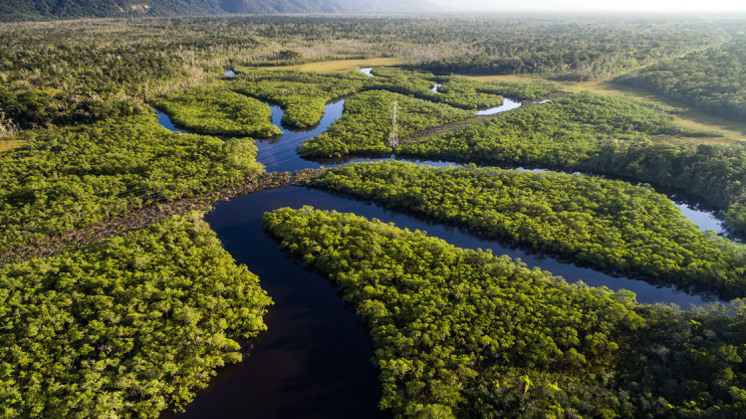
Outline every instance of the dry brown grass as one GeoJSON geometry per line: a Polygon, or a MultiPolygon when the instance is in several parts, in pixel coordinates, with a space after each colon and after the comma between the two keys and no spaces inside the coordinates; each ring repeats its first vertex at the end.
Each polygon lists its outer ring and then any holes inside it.
{"type": "Polygon", "coordinates": [[[593,81],[568,84],[564,85],[563,91],[570,92],[589,91],[600,94],[615,96],[623,96],[644,102],[687,109],[684,113],[674,115],[675,122],[684,127],[702,131],[711,131],[721,133],[724,137],[701,138],[695,139],[704,142],[731,143],[737,141],[746,141],[746,123],[741,123],[724,119],[690,108],[685,104],[642,89],[632,88],[608,81],[593,81]]]}
{"type": "Polygon", "coordinates": [[[5,115],[4,111],[0,108],[0,153],[18,147],[24,143],[24,141],[18,139],[19,130],[18,125],[5,115]]]}
{"type": "Polygon", "coordinates": [[[482,75],[478,76],[465,76],[466,78],[477,81],[484,82],[496,81],[511,82],[526,83],[530,83],[536,80],[544,80],[544,79],[535,77],[528,75],[482,75]]]}
{"type": "Polygon", "coordinates": [[[0,139],[0,153],[2,153],[13,149],[21,146],[25,144],[25,141],[21,140],[4,140],[0,139]]]}
{"type": "Polygon", "coordinates": [[[358,71],[360,68],[382,66],[391,66],[404,63],[406,61],[401,58],[370,58],[366,59],[342,59],[316,62],[286,66],[262,67],[239,67],[235,70],[246,72],[254,70],[295,70],[328,74],[329,73],[352,71],[358,71]]]}
{"type": "MultiPolygon", "coordinates": [[[[599,94],[614,96],[623,96],[644,102],[686,109],[683,113],[674,115],[674,121],[685,128],[722,134],[722,138],[717,136],[687,139],[691,142],[704,143],[731,144],[735,142],[746,141],[746,124],[717,117],[691,108],[687,105],[646,90],[629,87],[608,81],[590,81],[574,83],[564,83],[563,92],[573,93],[583,91],[588,91],[599,94]]],[[[486,76],[466,76],[470,79],[485,82],[492,81],[519,82],[527,83],[543,79],[524,75],[488,75],[486,76]]]]}

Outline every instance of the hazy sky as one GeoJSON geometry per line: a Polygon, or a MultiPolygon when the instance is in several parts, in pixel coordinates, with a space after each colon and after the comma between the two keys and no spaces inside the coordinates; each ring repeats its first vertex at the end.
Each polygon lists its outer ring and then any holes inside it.
{"type": "Polygon", "coordinates": [[[549,11],[563,10],[572,11],[658,11],[675,12],[698,11],[746,11],[746,0],[617,0],[613,1],[585,0],[450,0],[429,0],[430,2],[452,10],[527,10],[536,11],[540,10],[549,11]]]}

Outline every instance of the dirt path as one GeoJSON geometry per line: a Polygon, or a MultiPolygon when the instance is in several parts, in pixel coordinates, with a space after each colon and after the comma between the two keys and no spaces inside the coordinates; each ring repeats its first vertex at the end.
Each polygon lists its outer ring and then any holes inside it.
{"type": "Polygon", "coordinates": [[[478,116],[472,117],[462,120],[433,127],[417,132],[406,138],[401,140],[402,146],[419,140],[425,138],[437,135],[440,135],[456,131],[465,127],[483,122],[484,121],[495,117],[493,114],[488,116],[478,116]]]}
{"type": "Polygon", "coordinates": [[[289,185],[291,177],[290,172],[273,172],[250,177],[242,184],[236,187],[223,189],[200,195],[168,202],[158,203],[148,207],[133,211],[125,216],[113,218],[79,229],[68,231],[56,236],[47,237],[25,245],[19,246],[0,255],[0,263],[14,263],[36,257],[46,257],[58,254],[67,250],[78,248],[107,238],[119,235],[148,226],[163,218],[188,212],[194,210],[207,211],[218,202],[234,198],[263,190],[284,187],[289,185]]]}

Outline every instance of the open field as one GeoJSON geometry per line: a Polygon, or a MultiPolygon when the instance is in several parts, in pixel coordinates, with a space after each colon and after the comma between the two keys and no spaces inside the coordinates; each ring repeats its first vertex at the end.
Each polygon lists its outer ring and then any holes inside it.
{"type": "Polygon", "coordinates": [[[709,140],[720,142],[731,140],[742,141],[746,140],[746,123],[740,123],[724,119],[695,110],[680,102],[666,98],[648,91],[625,86],[609,81],[593,81],[568,84],[563,89],[569,92],[588,91],[611,96],[624,96],[641,101],[686,109],[684,113],[674,115],[675,122],[687,128],[698,130],[721,132],[726,138],[713,138],[709,140]]]}
{"type": "Polygon", "coordinates": [[[545,79],[529,75],[510,75],[481,75],[477,76],[473,75],[465,76],[469,79],[482,82],[496,81],[505,82],[518,82],[529,83],[535,80],[543,80],[545,79]]]}
{"type": "Polygon", "coordinates": [[[236,71],[247,71],[259,69],[266,70],[296,70],[329,74],[330,73],[350,71],[358,71],[360,68],[382,66],[391,66],[404,63],[405,59],[394,57],[381,58],[351,59],[340,59],[285,66],[253,67],[237,67],[236,71]]]}
{"type": "Polygon", "coordinates": [[[26,141],[20,140],[0,140],[0,153],[22,146],[25,142],[26,141]]]}
{"type": "MultiPolygon", "coordinates": [[[[698,130],[710,131],[722,133],[724,137],[696,138],[697,142],[722,143],[729,143],[746,140],[746,124],[728,120],[695,110],[682,103],[642,89],[638,89],[618,84],[611,81],[587,81],[589,82],[566,83],[563,90],[570,93],[589,91],[600,94],[612,96],[623,96],[649,103],[655,103],[660,105],[677,107],[687,109],[683,113],[674,115],[675,122],[687,128],[698,130]]],[[[489,75],[487,76],[468,76],[469,79],[481,81],[530,82],[539,78],[522,75],[489,75]]]]}

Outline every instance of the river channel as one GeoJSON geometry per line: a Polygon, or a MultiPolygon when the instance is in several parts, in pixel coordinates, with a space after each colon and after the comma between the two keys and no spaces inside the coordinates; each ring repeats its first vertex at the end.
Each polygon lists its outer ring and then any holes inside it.
{"type": "MultiPolygon", "coordinates": [[[[705,303],[708,299],[666,287],[657,287],[642,281],[612,276],[480,238],[457,228],[436,224],[411,216],[387,210],[378,205],[336,196],[325,192],[298,187],[263,191],[220,204],[205,218],[234,259],[260,277],[261,285],[275,302],[265,319],[269,330],[251,345],[250,355],[242,363],[221,369],[207,390],[199,393],[196,398],[179,417],[354,418],[380,417],[377,406],[381,391],[376,371],[370,361],[373,355],[371,342],[366,331],[354,314],[346,309],[336,290],[325,277],[305,269],[299,261],[282,251],[261,229],[261,217],[264,212],[283,207],[298,208],[307,204],[319,209],[348,212],[393,223],[400,227],[424,230],[459,247],[489,249],[496,255],[506,254],[519,259],[529,267],[538,267],[564,277],[569,282],[582,281],[593,286],[606,286],[613,290],[626,289],[636,293],[638,301],[645,303],[674,303],[683,307],[705,303]]],[[[306,168],[318,168],[322,164],[301,159],[295,151],[300,143],[324,131],[343,115],[344,100],[327,105],[325,114],[318,126],[310,130],[296,131],[283,127],[284,134],[278,138],[257,141],[258,159],[270,171],[295,171],[306,168]]],[[[723,232],[719,221],[709,213],[678,204],[689,218],[701,227],[723,232]]],[[[273,123],[281,127],[282,108],[271,106],[273,123]]],[[[179,131],[164,114],[158,113],[159,121],[167,128],[179,131]]],[[[448,162],[414,161],[419,164],[443,166],[448,162]]],[[[351,161],[387,160],[383,159],[356,159],[351,161]]],[[[508,103],[504,110],[518,107],[508,103]]],[[[323,164],[328,167],[347,162],[323,164]]]]}

